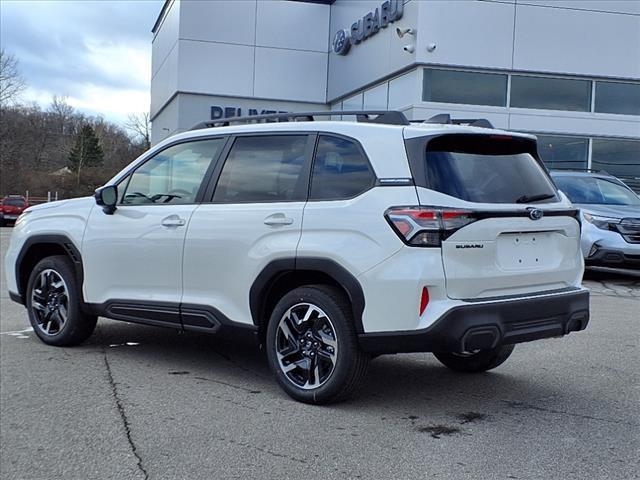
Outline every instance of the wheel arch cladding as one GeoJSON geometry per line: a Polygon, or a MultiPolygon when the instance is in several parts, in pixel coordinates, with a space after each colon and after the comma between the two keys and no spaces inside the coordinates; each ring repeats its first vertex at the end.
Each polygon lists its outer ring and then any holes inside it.
{"type": "Polygon", "coordinates": [[[274,260],[265,266],[253,283],[249,292],[250,307],[253,323],[259,328],[261,337],[264,333],[266,324],[273,309],[282,296],[293,289],[304,285],[327,284],[339,288],[349,300],[351,306],[356,332],[363,333],[362,316],[365,304],[363,290],[357,279],[343,267],[333,260],[322,258],[290,258],[274,260]]]}
{"type": "Polygon", "coordinates": [[[68,257],[71,261],[74,267],[77,282],[80,289],[80,293],[82,296],[83,272],[82,259],[79,251],[75,245],[69,238],[64,235],[37,235],[28,239],[22,247],[18,256],[15,267],[18,290],[18,294],[24,304],[27,285],[31,272],[38,262],[47,257],[57,255],[62,255],[68,257]]]}

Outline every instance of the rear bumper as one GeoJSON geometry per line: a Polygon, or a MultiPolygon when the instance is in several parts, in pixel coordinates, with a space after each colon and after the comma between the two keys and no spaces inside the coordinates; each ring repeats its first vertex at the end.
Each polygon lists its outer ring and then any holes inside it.
{"type": "Polygon", "coordinates": [[[396,332],[377,332],[360,334],[359,339],[361,347],[368,352],[374,354],[444,351],[468,351],[491,348],[501,345],[512,344],[565,335],[571,332],[585,329],[589,320],[589,294],[587,290],[575,289],[565,293],[504,300],[487,303],[468,303],[452,308],[431,326],[423,330],[396,332]]]}

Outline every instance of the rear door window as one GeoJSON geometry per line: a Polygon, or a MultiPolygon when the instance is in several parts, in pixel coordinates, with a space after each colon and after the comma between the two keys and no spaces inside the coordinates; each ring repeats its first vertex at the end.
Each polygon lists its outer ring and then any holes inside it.
{"type": "Polygon", "coordinates": [[[272,136],[244,136],[236,138],[225,163],[216,187],[213,199],[214,203],[238,203],[281,202],[305,200],[307,187],[305,177],[302,173],[306,157],[308,135],[274,135],[272,136]]]}
{"type": "Polygon", "coordinates": [[[427,186],[434,190],[466,201],[482,203],[525,203],[557,201],[556,189],[544,169],[532,154],[530,141],[507,136],[487,135],[446,135],[434,139],[427,144],[426,159],[427,186]]]}

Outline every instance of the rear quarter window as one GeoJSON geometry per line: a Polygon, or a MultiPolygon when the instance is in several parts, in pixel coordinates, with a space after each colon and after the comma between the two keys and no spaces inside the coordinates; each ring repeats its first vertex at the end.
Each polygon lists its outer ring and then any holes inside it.
{"type": "Polygon", "coordinates": [[[313,167],[310,196],[310,200],[335,200],[352,198],[364,192],[373,186],[375,182],[375,178],[368,161],[364,154],[355,142],[344,138],[325,135],[321,135],[318,140],[313,167]]]}

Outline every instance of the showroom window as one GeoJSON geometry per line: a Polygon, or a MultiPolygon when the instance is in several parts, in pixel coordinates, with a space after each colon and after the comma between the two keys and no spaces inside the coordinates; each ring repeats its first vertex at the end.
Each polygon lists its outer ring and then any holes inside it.
{"type": "Polygon", "coordinates": [[[591,169],[604,170],[615,176],[630,177],[640,177],[640,140],[608,139],[598,138],[594,138],[592,148],[592,162],[591,169]]]}
{"type": "Polygon", "coordinates": [[[235,141],[226,161],[217,184],[213,200],[216,203],[277,202],[303,200],[306,196],[305,186],[299,181],[305,158],[307,135],[276,135],[274,136],[239,137],[235,141]]]}
{"type": "Polygon", "coordinates": [[[549,169],[586,169],[588,164],[589,139],[582,137],[556,136],[543,135],[537,135],[538,141],[537,143],[539,155],[549,169]]]}
{"type": "Polygon", "coordinates": [[[310,198],[314,200],[331,200],[352,198],[372,187],[375,181],[375,177],[364,154],[355,142],[344,138],[322,135],[319,138],[314,162],[310,198]]]}
{"type": "Polygon", "coordinates": [[[432,69],[424,69],[422,101],[475,105],[506,106],[507,90],[507,74],[501,74],[432,69]]]}
{"type": "Polygon", "coordinates": [[[587,112],[591,110],[591,80],[579,80],[541,77],[532,77],[513,75],[511,79],[511,86],[510,107],[544,109],[587,112]]]}
{"type": "Polygon", "coordinates": [[[597,81],[595,95],[595,112],[632,115],[640,115],[640,84],[597,81]]]}

